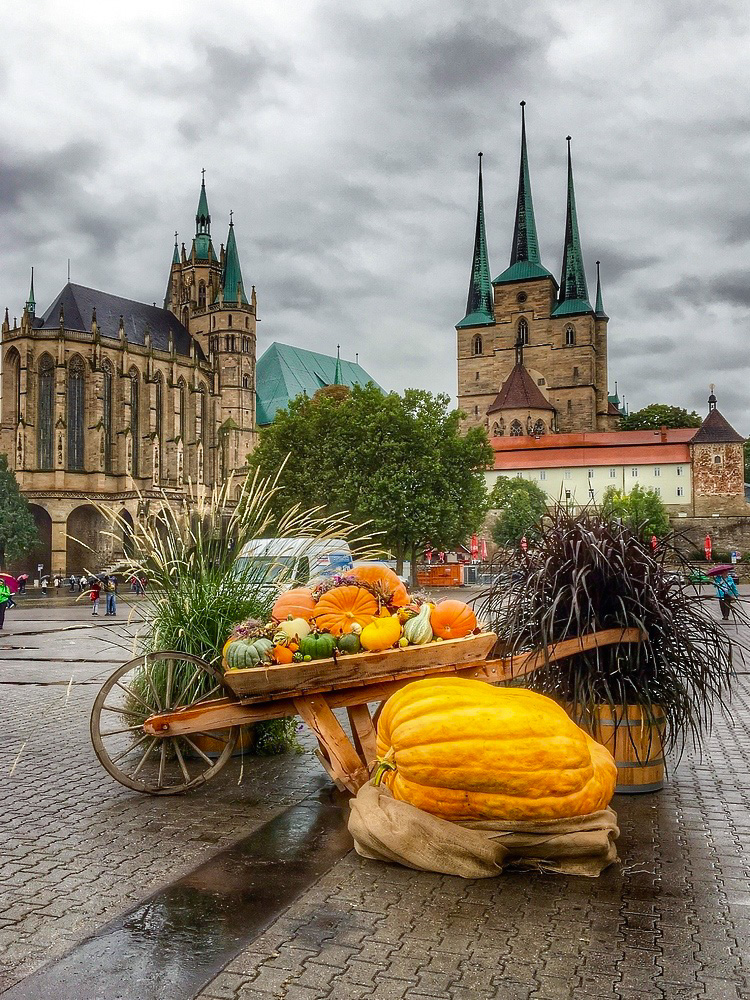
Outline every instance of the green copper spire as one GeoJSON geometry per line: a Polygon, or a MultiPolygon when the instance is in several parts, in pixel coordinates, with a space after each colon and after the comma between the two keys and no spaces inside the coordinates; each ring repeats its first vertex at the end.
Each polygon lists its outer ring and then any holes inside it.
{"type": "Polygon", "coordinates": [[[202,171],[202,180],[198,206],[196,214],[196,235],[206,234],[210,236],[210,225],[211,219],[208,206],[205,184],[205,168],[202,171]]]}
{"type": "Polygon", "coordinates": [[[337,356],[334,379],[333,385],[344,385],[343,380],[341,367],[340,354],[340,345],[337,345],[337,356]]]}
{"type": "Polygon", "coordinates": [[[457,324],[457,328],[490,325],[494,325],[493,298],[490,275],[485,228],[483,200],[482,161],[483,153],[479,152],[478,206],[473,261],[465,317],[457,324]]]}
{"type": "Polygon", "coordinates": [[[172,264],[179,264],[180,260],[178,248],[178,233],[179,232],[175,231],[175,241],[172,262],[172,264]]]}
{"type": "Polygon", "coordinates": [[[518,192],[514,230],[510,261],[510,266],[495,279],[493,284],[497,284],[539,277],[551,277],[550,272],[541,265],[540,254],[535,222],[528,162],[525,120],[525,101],[520,102],[522,116],[521,129],[521,147],[518,192]]]}
{"type": "Polygon", "coordinates": [[[567,204],[565,240],[558,304],[554,312],[555,316],[585,313],[593,311],[589,300],[579,234],[573,180],[571,152],[570,143],[571,137],[567,135],[568,154],[567,204]]]}
{"type": "Polygon", "coordinates": [[[233,224],[233,213],[230,211],[230,221],[225,254],[225,263],[222,278],[223,300],[225,304],[236,304],[247,305],[248,301],[245,294],[233,224]]]}
{"type": "Polygon", "coordinates": [[[29,296],[26,302],[25,306],[30,315],[34,317],[35,311],[34,279],[34,270],[32,266],[31,271],[31,279],[29,296]]]}
{"type": "Polygon", "coordinates": [[[597,286],[596,295],[595,312],[596,316],[602,318],[608,318],[603,306],[600,273],[600,261],[596,260],[597,280],[597,286]]]}

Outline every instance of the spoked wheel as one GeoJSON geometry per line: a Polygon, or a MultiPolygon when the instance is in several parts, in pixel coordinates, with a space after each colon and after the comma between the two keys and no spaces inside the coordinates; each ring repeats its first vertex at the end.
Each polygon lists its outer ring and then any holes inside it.
{"type": "Polygon", "coordinates": [[[217,732],[172,736],[152,736],[144,731],[143,722],[152,715],[185,707],[194,707],[226,696],[221,671],[197,656],[173,651],[163,651],[143,655],[127,662],[110,676],[96,696],[89,725],[95,754],[107,771],[120,783],[136,791],[156,795],[178,794],[199,786],[219,772],[231,757],[238,739],[239,726],[217,732]],[[208,736],[224,745],[218,757],[212,760],[199,744],[201,736],[208,736]]]}

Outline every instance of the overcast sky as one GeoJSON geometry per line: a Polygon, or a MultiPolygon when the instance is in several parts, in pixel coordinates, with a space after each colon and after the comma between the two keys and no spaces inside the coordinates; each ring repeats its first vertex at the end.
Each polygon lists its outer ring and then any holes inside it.
{"type": "Polygon", "coordinates": [[[29,0],[4,7],[0,93],[0,304],[19,316],[33,263],[39,312],[46,308],[65,282],[68,256],[74,281],[145,301],[162,301],[176,228],[188,246],[193,233],[201,167],[205,167],[214,242],[225,241],[229,209],[233,209],[245,284],[258,286],[259,354],[274,340],[353,357],[385,388],[424,387],[456,394],[455,324],[464,314],[476,212],[476,152],[483,149],[487,228],[493,276],[508,266],[518,170],[519,100],[526,99],[532,185],[543,264],[559,276],[565,208],[565,135],[573,135],[574,172],[582,241],[592,297],[597,257],[602,263],[605,308],[609,314],[610,386],[616,378],[632,409],[659,400],[705,411],[709,382],[715,382],[721,411],[745,434],[750,434],[748,319],[750,315],[750,12],[746,0],[731,2],[501,2],[380,0],[369,4],[332,0],[101,3],[29,0]]]}

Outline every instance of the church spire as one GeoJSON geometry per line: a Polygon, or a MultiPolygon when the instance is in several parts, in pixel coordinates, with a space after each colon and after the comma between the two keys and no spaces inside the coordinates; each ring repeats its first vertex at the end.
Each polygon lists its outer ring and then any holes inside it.
{"type": "Polygon", "coordinates": [[[515,222],[510,262],[511,266],[520,261],[525,261],[541,264],[533,206],[528,164],[525,118],[525,101],[521,101],[521,149],[519,179],[515,222]]]}
{"type": "Polygon", "coordinates": [[[482,153],[479,153],[478,204],[474,251],[465,318],[457,324],[457,328],[494,325],[493,299],[490,275],[483,206],[482,153]]]}
{"type": "Polygon", "coordinates": [[[595,313],[598,318],[608,318],[603,306],[601,286],[600,269],[600,261],[596,260],[597,284],[595,308],[595,313]]]}
{"type": "Polygon", "coordinates": [[[180,259],[178,247],[178,233],[179,232],[175,231],[175,239],[173,255],[172,264],[174,265],[180,263],[180,259]]]}
{"type": "Polygon", "coordinates": [[[341,367],[340,352],[340,345],[337,345],[337,355],[334,379],[333,385],[343,385],[343,380],[341,367]]]}
{"type": "Polygon", "coordinates": [[[208,206],[205,184],[205,169],[202,169],[202,180],[198,206],[196,214],[196,236],[204,234],[210,236],[210,227],[211,219],[208,206]]]}
{"type": "Polygon", "coordinates": [[[31,278],[29,296],[26,302],[25,307],[28,312],[33,317],[35,313],[34,275],[34,270],[32,266],[31,271],[31,278]]]}
{"type": "Polygon", "coordinates": [[[568,150],[567,154],[568,160],[566,226],[563,260],[558,302],[554,315],[575,314],[593,311],[589,300],[578,227],[573,178],[570,141],[572,136],[567,136],[568,150]]]}
{"type": "Polygon", "coordinates": [[[249,305],[244,289],[238,251],[234,233],[233,218],[234,213],[230,212],[230,221],[225,253],[225,262],[222,277],[223,303],[233,305],[249,305]]]}

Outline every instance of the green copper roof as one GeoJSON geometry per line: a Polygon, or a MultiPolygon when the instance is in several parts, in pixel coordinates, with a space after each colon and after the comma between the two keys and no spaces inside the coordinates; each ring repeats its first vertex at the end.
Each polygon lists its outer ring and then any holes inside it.
{"type": "Polygon", "coordinates": [[[495,278],[493,282],[494,285],[543,277],[549,277],[555,280],[551,273],[544,267],[541,264],[529,261],[517,261],[495,278]]]}
{"type": "Polygon", "coordinates": [[[493,299],[486,238],[483,203],[482,158],[482,152],[479,157],[478,204],[473,261],[465,316],[457,325],[457,329],[473,326],[494,324],[493,299]]]}
{"type": "Polygon", "coordinates": [[[210,237],[210,225],[211,219],[207,199],[205,184],[205,170],[203,170],[201,187],[196,215],[196,236],[207,233],[210,237]]]}
{"type": "Polygon", "coordinates": [[[244,289],[238,251],[234,231],[233,222],[230,215],[230,222],[225,254],[225,263],[222,278],[223,299],[225,304],[238,304],[247,305],[248,301],[244,289]]]}
{"type": "Polygon", "coordinates": [[[31,315],[35,315],[35,305],[34,282],[34,272],[32,266],[31,271],[31,279],[29,296],[26,303],[26,309],[31,315]]]}
{"type": "Polygon", "coordinates": [[[278,410],[287,408],[291,400],[304,393],[311,397],[320,388],[333,384],[340,384],[350,387],[374,382],[370,375],[358,364],[338,358],[274,342],[257,362],[256,379],[256,420],[259,425],[266,425],[272,422],[278,410]],[[341,381],[337,382],[337,367],[341,381]]]}
{"type": "Polygon", "coordinates": [[[603,306],[601,286],[600,269],[600,261],[596,261],[597,279],[596,301],[595,306],[595,313],[597,317],[608,318],[603,306]]]}
{"type": "Polygon", "coordinates": [[[593,311],[589,301],[578,226],[573,180],[570,138],[568,135],[568,169],[566,225],[564,250],[558,304],[553,314],[554,316],[593,311]]]}

